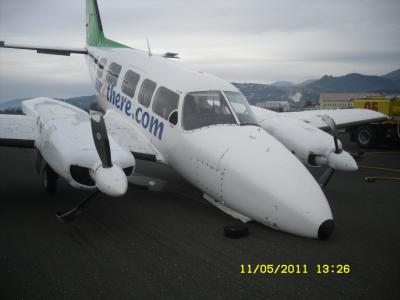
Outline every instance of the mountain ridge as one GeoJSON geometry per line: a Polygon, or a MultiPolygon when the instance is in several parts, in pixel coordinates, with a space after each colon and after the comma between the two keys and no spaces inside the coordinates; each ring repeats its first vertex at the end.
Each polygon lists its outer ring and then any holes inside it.
{"type": "Polygon", "coordinates": [[[320,79],[305,86],[313,88],[322,92],[400,92],[400,83],[395,80],[383,76],[371,75],[365,75],[357,73],[351,73],[343,76],[339,76],[335,77],[330,75],[325,75],[320,79]]]}
{"type": "MultiPolygon", "coordinates": [[[[87,111],[90,109],[96,109],[97,102],[96,101],[96,95],[91,95],[87,96],[82,96],[67,98],[66,99],[54,98],[56,99],[78,107],[82,109],[87,111]]],[[[18,98],[16,99],[8,100],[0,102],[0,113],[18,114],[22,113],[22,102],[32,98],[18,98]]]]}
{"type": "MultiPolygon", "coordinates": [[[[320,93],[325,92],[333,92],[356,93],[360,92],[375,93],[400,93],[400,68],[381,76],[373,75],[365,75],[358,73],[352,73],[341,76],[324,75],[319,80],[310,79],[296,85],[289,85],[293,83],[286,81],[278,81],[273,84],[247,83],[232,82],[244,95],[248,99],[249,103],[254,105],[258,102],[271,101],[287,101],[293,104],[296,102],[296,106],[308,103],[318,103],[320,93]],[[294,96],[298,100],[299,92],[301,96],[299,101],[294,101],[294,96]]],[[[96,105],[96,95],[84,96],[63,99],[57,99],[79,107],[85,110],[89,110],[92,106],[96,105]]],[[[0,102],[0,112],[7,113],[11,113],[21,110],[21,102],[27,99],[14,99],[0,102]]]]}

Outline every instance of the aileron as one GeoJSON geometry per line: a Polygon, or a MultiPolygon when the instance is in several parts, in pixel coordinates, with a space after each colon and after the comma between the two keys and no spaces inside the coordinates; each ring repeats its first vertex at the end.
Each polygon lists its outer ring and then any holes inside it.
{"type": "Polygon", "coordinates": [[[382,121],[387,119],[387,116],[379,112],[374,111],[365,109],[339,109],[335,110],[316,110],[296,112],[292,112],[280,113],[279,115],[293,118],[301,120],[311,125],[321,129],[327,129],[326,123],[322,120],[321,116],[326,115],[330,117],[335,121],[337,128],[340,128],[367,123],[382,121]]]}

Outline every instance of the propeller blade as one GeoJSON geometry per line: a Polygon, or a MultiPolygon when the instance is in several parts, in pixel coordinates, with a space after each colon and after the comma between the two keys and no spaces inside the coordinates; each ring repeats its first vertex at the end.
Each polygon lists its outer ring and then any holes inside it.
{"type": "Polygon", "coordinates": [[[333,136],[334,140],[335,148],[335,153],[337,153],[337,154],[342,152],[343,151],[339,148],[338,143],[338,139],[336,135],[333,136]]]}
{"type": "Polygon", "coordinates": [[[326,186],[330,180],[335,171],[336,170],[330,167],[327,167],[327,168],[321,176],[318,182],[321,187],[322,188],[326,186]]]}
{"type": "Polygon", "coordinates": [[[90,111],[91,123],[92,132],[95,146],[104,168],[108,168],[112,167],[111,154],[109,140],[105,123],[103,116],[100,112],[90,111]]]}
{"type": "Polygon", "coordinates": [[[67,223],[72,221],[78,217],[82,212],[82,208],[95,196],[100,192],[97,188],[95,191],[91,193],[85,198],[76,206],[70,210],[64,213],[56,212],[56,216],[59,221],[63,223],[67,223]]]}
{"type": "Polygon", "coordinates": [[[331,131],[336,132],[336,125],[333,119],[329,116],[325,114],[320,116],[323,121],[327,124],[331,131]]]}
{"type": "Polygon", "coordinates": [[[335,153],[341,153],[342,151],[339,147],[338,140],[338,136],[336,124],[334,120],[329,116],[325,114],[321,116],[321,119],[327,124],[331,131],[333,135],[335,147],[335,153]]]}

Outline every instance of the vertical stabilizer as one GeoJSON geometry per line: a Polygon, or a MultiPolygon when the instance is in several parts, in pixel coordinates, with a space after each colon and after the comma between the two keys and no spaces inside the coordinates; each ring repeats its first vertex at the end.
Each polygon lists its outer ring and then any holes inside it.
{"type": "Polygon", "coordinates": [[[127,46],[111,40],[107,39],[104,34],[102,24],[98,7],[97,0],[86,0],[86,42],[87,46],[107,47],[116,48],[130,48],[127,46]]]}

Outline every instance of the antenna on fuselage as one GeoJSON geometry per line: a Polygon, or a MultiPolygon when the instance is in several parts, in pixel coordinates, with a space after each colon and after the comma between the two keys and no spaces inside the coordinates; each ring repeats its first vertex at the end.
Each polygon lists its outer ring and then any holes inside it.
{"type": "Polygon", "coordinates": [[[151,51],[149,42],[148,38],[146,38],[148,51],[148,55],[151,56],[152,56],[152,52],[151,51]]]}

